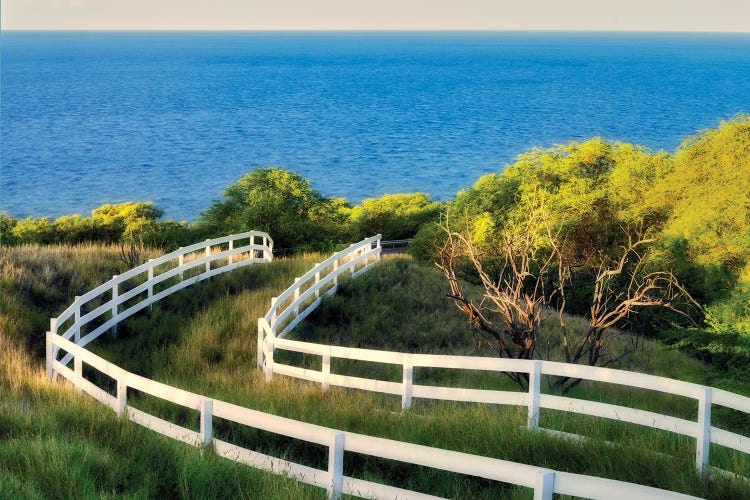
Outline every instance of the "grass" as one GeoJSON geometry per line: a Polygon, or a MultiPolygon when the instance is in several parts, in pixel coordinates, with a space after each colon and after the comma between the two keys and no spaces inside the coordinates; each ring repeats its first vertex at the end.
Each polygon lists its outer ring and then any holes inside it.
{"type": "MultiPolygon", "coordinates": [[[[322,258],[312,253],[240,270],[192,287],[161,302],[152,312],[131,318],[120,327],[116,341],[103,336],[92,349],[129,370],[192,391],[259,410],[340,429],[574,472],[644,484],[710,498],[736,498],[750,495],[747,484],[720,479],[708,481],[693,473],[693,441],[673,434],[606,420],[542,410],[541,426],[589,436],[591,440],[582,444],[525,430],[525,408],[415,400],[413,410],[401,413],[399,397],[333,388],[324,394],[319,386],[278,376],[268,385],[255,367],[257,318],[267,311],[271,299],[322,258]]],[[[11,412],[0,417],[0,434],[9,428],[17,450],[29,450],[28,464],[22,475],[7,449],[0,447],[0,477],[4,486],[21,496],[34,496],[34,491],[45,491],[45,465],[33,462],[33,451],[47,446],[60,463],[80,463],[64,457],[90,456],[93,462],[70,477],[90,477],[92,496],[162,496],[149,485],[152,477],[169,484],[171,496],[202,496],[215,481],[213,477],[225,478],[226,487],[213,496],[231,496],[228,492],[245,481],[258,481],[264,497],[306,498],[323,490],[306,488],[191,449],[114,418],[108,410],[72,392],[47,384],[40,374],[39,346],[15,336],[17,350],[25,361],[9,361],[21,383],[0,382],[7,388],[0,400],[11,412]],[[124,486],[117,490],[118,479],[90,472],[100,454],[123,462],[124,486]],[[141,464],[126,460],[128,446],[140,439],[148,449],[141,464]],[[30,415],[41,415],[45,430],[22,417],[29,406],[23,401],[35,401],[30,415]],[[59,400],[65,400],[66,416],[58,419],[59,400]],[[135,478],[153,468],[155,476],[145,476],[140,487],[135,478]],[[161,460],[178,461],[173,469],[161,464],[161,460]],[[53,443],[43,444],[48,435],[53,443]]],[[[421,267],[406,259],[391,259],[354,281],[343,281],[338,294],[328,300],[292,334],[293,338],[399,351],[491,355],[474,337],[459,314],[441,298],[445,294],[441,277],[432,269],[421,267]]],[[[389,461],[346,454],[345,474],[448,497],[528,498],[531,490],[389,461]]],[[[221,439],[310,465],[325,467],[326,451],[320,448],[216,419],[214,432],[221,439]]],[[[648,341],[622,367],[703,383],[711,375],[702,365],[678,352],[648,341]]],[[[652,392],[583,383],[573,396],[623,404],[693,418],[695,409],[684,397],[654,398],[652,392]]],[[[417,369],[416,382],[516,390],[505,376],[417,369]]],[[[197,414],[153,398],[133,393],[128,396],[133,405],[197,430],[197,414]]],[[[59,262],[60,272],[75,267],[95,285],[109,277],[105,262],[114,259],[114,250],[99,248],[103,261],[59,262]]],[[[748,458],[713,446],[711,464],[749,475],[748,458]]],[[[334,372],[368,373],[384,379],[401,376],[373,364],[334,363],[334,372]]],[[[25,269],[25,259],[37,259],[35,251],[2,256],[25,269]]],[[[69,291],[46,316],[57,314],[78,291],[69,291]]],[[[550,324],[544,334],[552,345],[556,334],[550,324]]],[[[15,286],[12,280],[2,282],[2,292],[15,286]]],[[[33,308],[34,301],[21,301],[21,307],[33,308]]],[[[289,355],[289,362],[309,362],[289,355]]],[[[67,255],[65,248],[48,250],[67,255]]],[[[46,319],[34,327],[46,328],[46,319]]]]}
{"type": "Polygon", "coordinates": [[[86,498],[109,497],[142,498],[308,498],[325,497],[322,490],[225,460],[174,441],[116,417],[112,412],[87,396],[80,396],[65,386],[48,382],[43,369],[44,333],[49,328],[49,318],[61,312],[74,297],[96,286],[124,270],[117,247],[94,245],[25,247],[0,248],[0,498],[86,498]]]}

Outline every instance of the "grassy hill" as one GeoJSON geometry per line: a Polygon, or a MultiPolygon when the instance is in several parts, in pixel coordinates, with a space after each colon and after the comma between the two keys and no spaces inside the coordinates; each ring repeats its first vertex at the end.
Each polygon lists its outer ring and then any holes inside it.
{"type": "MultiPolygon", "coordinates": [[[[575,442],[525,430],[525,408],[416,400],[412,411],[399,412],[400,402],[396,397],[334,388],[325,393],[316,385],[278,376],[268,385],[255,367],[257,318],[266,312],[272,298],[321,258],[313,253],[243,269],[190,288],[163,301],[149,313],[130,318],[120,327],[116,341],[104,336],[91,349],[127,369],[182,388],[255,409],[344,430],[670,489],[708,498],[734,498],[750,496],[748,484],[721,479],[705,480],[693,472],[694,441],[668,433],[594,418],[542,410],[541,426],[591,437],[588,442],[575,442]]],[[[0,362],[0,497],[40,497],[59,492],[59,496],[218,497],[308,498],[325,492],[253,470],[174,442],[119,419],[97,403],[43,377],[43,336],[49,317],[58,314],[72,298],[122,270],[115,247],[21,247],[0,249],[0,341],[4,347],[0,362]]],[[[492,355],[467,329],[464,321],[443,298],[443,280],[435,270],[395,257],[354,281],[343,282],[339,292],[300,325],[291,337],[353,346],[415,352],[492,355]]],[[[468,498],[530,497],[529,490],[382,460],[347,455],[344,473],[437,495],[468,498]]],[[[267,433],[251,430],[216,419],[215,437],[306,464],[319,466],[325,459],[325,449],[267,433]]],[[[713,374],[696,360],[647,340],[620,367],[702,383],[710,381],[713,374]]],[[[582,383],[573,396],[619,403],[693,419],[695,406],[680,397],[655,397],[646,391],[582,383]]],[[[447,372],[443,370],[417,370],[416,382],[514,390],[512,383],[502,375],[447,372]]],[[[198,414],[141,394],[130,394],[132,405],[197,430],[198,414]]],[[[711,464],[750,476],[750,459],[713,447],[711,464]]],[[[385,379],[401,375],[370,364],[333,364],[335,372],[363,373],[385,379]]],[[[736,415],[717,412],[714,417],[735,426],[748,425],[736,415]]],[[[548,325],[544,337],[553,352],[557,332],[548,325]]],[[[286,360],[297,363],[313,362],[288,355],[286,360]]]]}

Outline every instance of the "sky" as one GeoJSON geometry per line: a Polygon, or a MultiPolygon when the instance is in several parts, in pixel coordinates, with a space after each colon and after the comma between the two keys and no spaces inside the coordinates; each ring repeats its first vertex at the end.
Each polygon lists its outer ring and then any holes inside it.
{"type": "Polygon", "coordinates": [[[1,29],[38,30],[581,30],[750,32],[750,0],[435,0],[98,0],[2,0],[0,15],[1,29]]]}

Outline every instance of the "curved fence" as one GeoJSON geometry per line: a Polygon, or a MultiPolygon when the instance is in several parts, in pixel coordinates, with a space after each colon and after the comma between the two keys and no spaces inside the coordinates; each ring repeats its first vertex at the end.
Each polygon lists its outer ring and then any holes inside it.
{"type": "MultiPolygon", "coordinates": [[[[110,329],[116,336],[118,323],[167,296],[195,283],[234,269],[259,262],[268,262],[272,261],[273,241],[266,232],[252,231],[208,240],[179,249],[131,269],[75,299],[58,317],[50,319],[50,332],[54,335],[60,334],[64,339],[73,339],[75,344],[83,347],[110,329]]],[[[58,349],[47,342],[47,375],[51,377],[58,355],[58,349]]],[[[73,357],[69,353],[61,361],[62,365],[67,365],[73,357]]]]}
{"type": "Polygon", "coordinates": [[[528,426],[533,429],[539,428],[539,409],[545,408],[626,422],[673,432],[696,439],[695,465],[702,473],[707,471],[711,443],[750,454],[750,437],[731,432],[711,425],[711,405],[719,405],[750,414],[750,398],[722,390],[658,376],[613,369],[539,360],[523,360],[462,356],[417,354],[344,347],[291,340],[285,336],[320,303],[318,291],[323,284],[330,284],[324,295],[335,293],[338,275],[348,269],[335,264],[344,257],[361,263],[361,272],[368,268],[379,255],[379,245],[373,249],[375,237],[357,244],[317,265],[274,300],[266,316],[259,318],[258,340],[259,366],[264,369],[267,381],[275,374],[284,375],[319,383],[324,391],[332,385],[400,396],[403,409],[409,409],[414,398],[524,406],[528,407],[528,426]],[[698,410],[695,421],[633,408],[593,401],[541,393],[541,379],[544,375],[576,378],[650,390],[690,398],[697,401],[698,410]],[[453,387],[420,385],[412,383],[416,368],[431,368],[526,373],[529,378],[529,392],[487,390],[453,387]],[[330,361],[335,358],[401,366],[403,375],[401,383],[332,373],[330,361]],[[275,349],[320,356],[320,370],[274,362],[275,349]],[[311,290],[315,290],[315,301],[311,301],[311,290]]]}
{"type": "MultiPolygon", "coordinates": [[[[70,381],[79,392],[85,392],[130,420],[174,439],[196,446],[211,446],[221,456],[327,489],[330,497],[337,498],[343,493],[366,497],[389,498],[435,498],[430,496],[343,475],[344,453],[349,452],[394,460],[534,488],[535,498],[551,499],[554,493],[590,498],[694,498],[677,493],[624,482],[551,470],[524,464],[423,446],[332,429],[256,411],[179,389],[129,372],[88,351],[84,346],[124,319],[189,285],[241,266],[272,260],[273,242],[266,233],[251,232],[216,239],[183,248],[130,270],[76,299],[58,318],[53,318],[47,337],[47,374],[53,378],[59,375],[70,381]],[[328,447],[329,451],[327,468],[318,469],[256,452],[216,438],[213,434],[213,417],[328,447]],[[196,431],[136,409],[128,404],[128,389],[136,390],[175,404],[200,412],[200,428],[196,431]],[[98,385],[92,379],[100,381],[107,378],[115,383],[98,385]]],[[[345,272],[355,276],[372,266],[380,256],[380,237],[376,236],[352,246],[317,265],[275,300],[267,315],[258,322],[263,334],[260,362],[269,376],[284,371],[283,365],[273,365],[273,347],[315,351],[329,360],[327,376],[325,366],[319,377],[323,387],[332,384],[391,392],[396,388],[383,382],[358,379],[353,382],[330,373],[330,356],[344,355],[357,359],[390,358],[384,362],[404,364],[405,379],[411,380],[412,368],[425,365],[455,367],[471,362],[471,369],[489,369],[494,359],[445,356],[430,357],[306,344],[283,338],[301,319],[316,307],[324,296],[335,292],[339,276],[345,272]]],[[[491,396],[494,392],[466,389],[466,400],[483,399],[504,402],[520,396],[491,396]]],[[[422,388],[405,383],[397,384],[407,407],[412,397],[436,397],[422,392],[422,388]]],[[[726,396],[723,391],[713,391],[713,402],[720,405],[726,396]]],[[[536,408],[551,401],[541,394],[536,408]]],[[[297,369],[297,375],[311,375],[318,372],[297,369]]],[[[529,370],[538,383],[539,375],[533,365],[529,370]]],[[[543,369],[556,370],[553,364],[543,369]]],[[[462,400],[453,394],[448,399],[462,400]]]]}

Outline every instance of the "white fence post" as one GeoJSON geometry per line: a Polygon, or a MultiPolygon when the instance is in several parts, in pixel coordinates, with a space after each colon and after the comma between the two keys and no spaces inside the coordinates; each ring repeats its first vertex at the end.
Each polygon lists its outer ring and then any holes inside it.
{"type": "Polygon", "coordinates": [[[202,445],[204,448],[209,446],[212,441],[212,428],[213,406],[213,400],[204,397],[201,401],[200,433],[202,440],[202,445]]]}
{"type": "MultiPolygon", "coordinates": [[[[314,284],[317,285],[320,281],[320,271],[316,271],[314,278],[314,284]]],[[[315,294],[316,299],[319,298],[320,294],[320,288],[316,289],[315,294]]],[[[320,265],[320,263],[314,263],[316,264],[312,267],[314,268],[320,265]]]]}
{"type": "Polygon", "coordinates": [[[230,252],[230,253],[228,258],[229,260],[229,265],[232,265],[233,263],[233,253],[231,253],[231,252],[234,248],[234,240],[229,240],[229,244],[228,248],[230,252]]]}
{"type": "MultiPolygon", "coordinates": [[[[207,246],[205,248],[205,257],[210,257],[211,253],[211,246],[209,242],[212,240],[208,239],[206,241],[207,246]]],[[[209,273],[211,269],[210,260],[205,263],[205,273],[209,273]]]]}
{"type": "Polygon", "coordinates": [[[554,489],[555,471],[551,470],[543,470],[538,473],[535,479],[534,490],[534,500],[552,500],[553,498],[554,489]]]}
{"type": "MultiPolygon", "coordinates": [[[[50,318],[50,328],[49,332],[53,335],[56,335],[58,330],[57,323],[57,318],[50,318]]],[[[52,354],[51,359],[53,360],[57,359],[58,351],[59,353],[59,348],[52,343],[52,354]]],[[[54,372],[53,375],[54,377],[54,372]]]]}
{"type": "Polygon", "coordinates": [[[45,340],[46,342],[46,375],[49,380],[53,380],[53,366],[54,356],[53,335],[54,335],[51,331],[47,331],[45,340]]]}
{"type": "MultiPolygon", "coordinates": [[[[147,296],[147,300],[151,300],[153,296],[153,286],[152,282],[154,278],[154,266],[149,267],[147,277],[148,281],[147,296]]],[[[152,304],[149,304],[149,312],[153,311],[152,310],[152,304]]],[[[153,258],[148,260],[149,263],[153,261],[153,258]]]]}
{"type": "Polygon", "coordinates": [[[333,263],[333,268],[334,278],[333,280],[334,286],[338,284],[338,274],[339,262],[337,258],[333,263]]]}
{"type": "Polygon", "coordinates": [[[332,441],[329,450],[328,471],[330,475],[330,480],[328,492],[328,499],[337,500],[341,498],[343,491],[343,466],[345,446],[345,434],[341,432],[335,432],[332,437],[332,441]]]}
{"type": "Polygon", "coordinates": [[[184,277],[182,269],[184,265],[184,254],[182,253],[183,247],[179,248],[180,253],[178,257],[178,267],[180,270],[179,274],[180,278],[180,281],[183,281],[184,277]]]}
{"type": "Polygon", "coordinates": [[[266,261],[270,261],[271,259],[269,255],[269,245],[266,237],[264,236],[262,240],[263,252],[263,257],[266,261]]]}
{"type": "Polygon", "coordinates": [[[265,374],[266,382],[271,382],[273,375],[273,364],[274,362],[273,357],[275,334],[272,327],[265,337],[264,344],[265,366],[265,374]]]}
{"type": "Polygon", "coordinates": [[[381,258],[382,249],[381,242],[382,235],[378,234],[376,240],[377,244],[376,248],[377,248],[376,256],[376,260],[380,260],[381,258]]]}
{"type": "Polygon", "coordinates": [[[127,385],[124,379],[124,375],[120,374],[116,381],[117,381],[116,411],[118,416],[122,416],[125,414],[127,406],[127,385]]]}
{"type": "Polygon", "coordinates": [[[698,433],[696,447],[696,466],[701,474],[705,474],[708,468],[710,445],[711,411],[712,399],[712,392],[711,387],[703,387],[704,391],[700,396],[698,400],[699,404],[698,411],[698,433]]]}
{"type": "MultiPolygon", "coordinates": [[[[117,328],[118,322],[116,318],[118,314],[118,307],[117,300],[119,293],[119,283],[114,283],[112,287],[112,303],[113,303],[111,311],[112,317],[115,321],[111,329],[112,334],[115,338],[117,335],[117,328]]],[[[114,279],[118,278],[118,275],[114,275],[113,278],[114,279]]]]}
{"type": "Polygon", "coordinates": [[[76,305],[74,316],[74,323],[76,327],[74,338],[74,343],[78,344],[80,340],[81,329],[79,324],[81,315],[81,307],[79,303],[80,296],[75,296],[74,302],[76,305]]]}
{"type": "Polygon", "coordinates": [[[74,384],[77,392],[80,394],[82,393],[82,382],[83,378],[82,371],[82,360],[80,354],[77,354],[74,359],[74,384]]]}
{"type": "Polygon", "coordinates": [[[331,362],[330,345],[327,350],[327,353],[322,356],[322,391],[324,392],[328,390],[330,385],[330,364],[331,362]]]}
{"type": "Polygon", "coordinates": [[[539,420],[540,389],[541,383],[541,366],[542,362],[539,360],[535,360],[532,369],[529,374],[528,389],[529,392],[528,397],[528,427],[535,430],[538,426],[539,420]]]}
{"type": "Polygon", "coordinates": [[[402,398],[402,410],[406,410],[410,409],[412,402],[413,373],[413,364],[408,354],[405,358],[403,366],[403,375],[402,398]]]}

